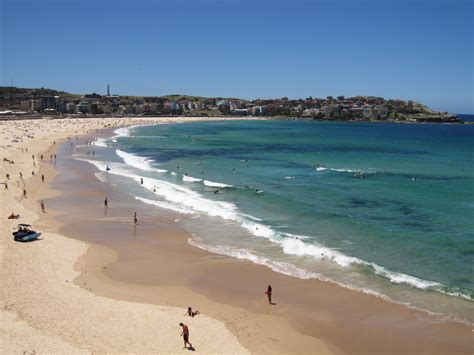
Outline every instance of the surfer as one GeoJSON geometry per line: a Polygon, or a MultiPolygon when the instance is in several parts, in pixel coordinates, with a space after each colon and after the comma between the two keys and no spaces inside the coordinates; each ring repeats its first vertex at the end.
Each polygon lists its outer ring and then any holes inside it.
{"type": "Polygon", "coordinates": [[[142,177],[140,181],[141,183],[143,186],[143,179],[142,177]]]}
{"type": "Polygon", "coordinates": [[[106,169],[106,171],[110,171],[111,170],[109,166],[107,164],[106,169]]]}

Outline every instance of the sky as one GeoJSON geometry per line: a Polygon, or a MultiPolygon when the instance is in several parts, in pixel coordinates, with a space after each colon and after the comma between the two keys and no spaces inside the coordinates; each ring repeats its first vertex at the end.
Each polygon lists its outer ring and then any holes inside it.
{"type": "Polygon", "coordinates": [[[434,109],[456,113],[474,113],[473,0],[240,0],[127,0],[0,0],[0,86],[35,87],[45,87],[76,93],[106,93],[107,83],[115,94],[156,96],[176,93],[202,96],[235,97],[248,99],[286,97],[293,98],[368,95],[419,101],[434,109]]]}

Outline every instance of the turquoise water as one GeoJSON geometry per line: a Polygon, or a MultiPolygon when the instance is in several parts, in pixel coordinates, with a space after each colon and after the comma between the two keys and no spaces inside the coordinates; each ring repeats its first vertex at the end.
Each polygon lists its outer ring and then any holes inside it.
{"type": "Polygon", "coordinates": [[[111,167],[111,179],[128,179],[131,193],[146,203],[178,211],[188,216],[179,222],[195,234],[193,244],[212,251],[251,260],[296,277],[329,279],[345,286],[369,292],[420,308],[473,322],[474,280],[473,276],[474,246],[473,240],[474,182],[473,158],[474,126],[448,125],[417,125],[291,121],[221,121],[139,127],[119,130],[114,142],[118,145],[118,156],[96,164],[100,169],[107,162],[111,167]]]}

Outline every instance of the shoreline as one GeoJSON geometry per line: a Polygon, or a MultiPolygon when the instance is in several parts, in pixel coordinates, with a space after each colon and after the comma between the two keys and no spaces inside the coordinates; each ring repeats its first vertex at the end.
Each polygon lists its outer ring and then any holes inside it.
{"type": "MultiPolygon", "coordinates": [[[[186,232],[173,230],[173,213],[161,214],[160,218],[168,218],[168,222],[160,222],[160,227],[166,227],[168,234],[178,238],[163,238],[159,247],[174,251],[173,258],[162,264],[163,268],[173,265],[181,277],[193,276],[185,285],[162,282],[168,275],[159,275],[158,280],[145,280],[140,283],[136,282],[137,274],[126,275],[128,265],[122,259],[131,245],[127,239],[120,250],[111,251],[111,247],[93,243],[79,258],[76,265],[81,274],[74,281],[84,289],[91,289],[94,294],[120,300],[132,300],[139,303],[175,305],[186,306],[189,297],[206,306],[205,313],[224,322],[247,349],[253,352],[263,352],[270,348],[276,352],[295,352],[294,346],[300,344],[300,351],[311,349],[326,353],[367,353],[368,348],[381,353],[417,352],[427,351],[426,344],[416,345],[413,341],[431,341],[435,343],[430,346],[430,353],[443,353],[447,348],[454,353],[465,353],[444,333],[469,335],[470,330],[465,327],[443,321],[440,325],[434,327],[435,318],[399,305],[389,304],[373,296],[362,294],[320,281],[310,282],[279,274],[263,266],[203,251],[187,243],[186,232]],[[262,313],[262,300],[255,300],[256,293],[262,299],[262,280],[276,280],[279,305],[262,313]],[[232,287],[229,283],[222,284],[231,275],[253,277],[250,286],[242,284],[228,292],[221,288],[232,287]],[[304,311],[312,303],[321,303],[312,316],[317,320],[316,325],[301,312],[290,308],[293,301],[304,311]],[[268,338],[261,329],[262,325],[265,331],[284,338],[290,338],[289,344],[279,344],[276,338],[268,338]],[[394,332],[387,341],[385,332],[377,329],[381,325],[392,327],[394,332]],[[221,280],[218,285],[202,278],[210,273],[221,280]],[[183,263],[183,256],[191,260],[186,270],[179,270],[179,261],[183,263]],[[406,342],[398,348],[389,346],[398,339],[406,342]],[[299,315],[288,323],[288,313],[299,315]],[[402,326],[410,328],[417,334],[408,334],[402,326]],[[254,343],[256,337],[264,341],[263,345],[254,343]],[[321,291],[329,293],[322,298],[321,291]],[[310,294],[318,300],[309,299],[310,294]],[[299,290],[299,295],[295,295],[295,289],[299,290]],[[158,297],[158,293],[166,295],[158,297]],[[339,333],[337,328],[343,328],[339,333]]],[[[84,171],[93,171],[94,166],[82,170],[88,183],[86,195],[101,196],[100,188],[91,190],[90,185],[100,185],[95,176],[84,171]]],[[[83,216],[90,222],[92,230],[102,230],[103,222],[93,220],[88,216],[83,216]]],[[[154,223],[145,221],[143,227],[159,235],[154,223]]],[[[156,262],[157,256],[166,257],[166,252],[151,248],[154,252],[152,260],[156,262]]],[[[80,201],[96,211],[101,207],[88,205],[88,201],[80,201]]],[[[47,225],[54,230],[61,225],[52,223],[47,225]]],[[[60,229],[61,233],[70,236],[67,230],[60,229]]],[[[28,243],[33,247],[42,242],[28,243]]],[[[140,245],[133,245],[141,253],[140,245]]],[[[138,267],[139,271],[143,271],[143,264],[138,267]]],[[[66,194],[61,191],[60,200],[66,194]]]]}
{"type": "MultiPolygon", "coordinates": [[[[411,323],[405,317],[424,318],[421,323],[441,320],[427,312],[419,310],[409,309],[406,306],[381,300],[376,296],[364,294],[358,291],[345,289],[338,285],[317,280],[303,280],[277,273],[264,266],[259,265],[246,261],[202,251],[192,250],[187,241],[190,236],[182,235],[178,247],[174,244],[161,245],[159,249],[154,249],[152,254],[146,254],[147,263],[140,263],[139,258],[147,252],[138,245],[131,244],[126,239],[126,232],[113,229],[115,234],[120,234],[123,239],[119,242],[127,247],[110,243],[104,238],[92,241],[112,248],[118,255],[118,261],[107,267],[107,271],[99,270],[100,276],[92,275],[88,269],[88,277],[81,278],[95,290],[99,289],[102,294],[113,294],[117,297],[138,297],[151,303],[160,303],[160,299],[149,294],[147,288],[156,287],[156,293],[165,293],[160,287],[170,284],[175,285],[176,281],[172,280],[166,275],[161,274],[157,276],[155,271],[152,275],[143,270],[150,268],[154,269],[172,266],[171,270],[179,269],[180,265],[174,259],[181,260],[181,264],[187,262],[183,258],[183,254],[187,258],[196,257],[190,264],[192,268],[183,272],[173,272],[174,276],[185,278],[192,274],[190,281],[178,282],[178,285],[190,289],[196,294],[200,294],[217,301],[220,305],[229,304],[249,310],[254,313],[262,312],[263,303],[254,300],[255,297],[260,298],[262,284],[267,280],[271,279],[280,284],[279,288],[287,289],[290,284],[292,288],[302,287],[302,294],[314,292],[327,292],[330,296],[322,301],[327,303],[333,299],[342,298],[341,304],[347,304],[358,298],[360,303],[357,307],[349,308],[349,314],[358,313],[358,317],[350,329],[356,328],[359,321],[368,317],[374,317],[372,308],[375,302],[386,314],[385,322],[395,322],[411,323]],[[107,278],[115,283],[132,284],[134,288],[141,286],[142,290],[131,295],[118,290],[112,290],[105,285],[107,278]],[[234,287],[224,281],[227,279],[234,279],[237,277],[253,279],[247,284],[236,281],[238,285],[234,287]],[[201,271],[198,264],[200,257],[210,259],[201,271]],[[169,259],[165,262],[161,261],[169,251],[173,251],[173,260],[169,259]],[[208,282],[200,276],[210,273],[214,282],[208,282]],[[137,248],[134,255],[127,250],[130,248],[137,248]],[[260,274],[258,281],[253,278],[254,274],[260,274]],[[229,294],[222,289],[233,289],[229,294]],[[217,274],[214,269],[225,270],[217,274]],[[129,264],[131,260],[139,266],[129,264]],[[137,270],[130,270],[133,266],[137,270]],[[122,258],[127,260],[121,262],[122,258]]],[[[286,311],[281,317],[288,319],[299,332],[306,335],[317,337],[325,331],[320,330],[322,324],[314,324],[304,316],[305,310],[311,307],[312,301],[307,299],[298,301],[298,296],[291,292],[287,296],[287,303],[295,302],[304,309],[297,309],[285,305],[286,311]],[[311,331],[314,327],[318,328],[317,332],[311,331]]],[[[87,180],[87,190],[96,192],[100,184],[94,174],[98,172],[93,165],[83,162],[84,167],[78,167],[78,171],[89,170],[88,176],[84,176],[81,180],[87,180]]],[[[347,334],[343,334],[333,327],[329,327],[322,339],[331,339],[330,345],[337,347],[348,338],[347,334]]],[[[368,348],[373,352],[383,353],[382,343],[378,344],[380,348],[367,347],[361,347],[358,351],[354,351],[354,344],[343,345],[343,352],[353,352],[366,353],[368,348]]],[[[167,222],[160,222],[161,227],[172,228],[174,217],[167,216],[173,213],[160,211],[154,219],[167,219],[167,222]]],[[[86,234],[93,234],[94,226],[90,230],[77,232],[77,225],[64,234],[75,234],[80,240],[86,234]]],[[[132,200],[127,202],[141,207],[136,208],[146,209],[150,207],[132,200]]],[[[319,313],[324,313],[326,309],[318,309],[318,312],[310,313],[317,320],[319,313]]],[[[391,350],[394,353],[408,350],[401,348],[396,350],[393,346],[391,350]]],[[[92,208],[86,201],[81,210],[92,208]]],[[[337,313],[337,305],[331,304],[332,309],[333,313],[337,313]]],[[[63,202],[65,206],[69,205],[74,198],[70,197],[71,200],[63,202]]],[[[432,347],[430,353],[443,352],[432,347]]],[[[109,230],[101,224],[100,228],[102,232],[109,230]]],[[[95,264],[93,255],[89,260],[89,264],[95,264]]],[[[185,306],[186,302],[182,299],[178,305],[185,306]]],[[[160,231],[152,231],[153,236],[159,235],[160,231]]],[[[154,248],[153,244],[146,244],[146,248],[154,248]]],[[[339,314],[341,322],[347,316],[339,314]]],[[[154,224],[149,217],[146,224],[154,224]]],[[[75,210],[74,215],[80,214],[80,210],[75,210]]],[[[448,321],[447,323],[457,327],[458,325],[448,321]]],[[[90,216],[84,216],[84,220],[89,220],[90,216]]],[[[329,317],[337,318],[331,313],[329,317]]],[[[366,346],[370,341],[366,339],[366,346]]],[[[96,210],[97,215],[101,210],[96,210]]],[[[465,325],[460,325],[461,330],[465,325]]],[[[123,207],[118,205],[119,210],[123,207]]],[[[76,187],[80,184],[78,180],[76,187]]],[[[131,216],[131,211],[127,213],[131,216]]]]}
{"type": "MultiPolygon", "coordinates": [[[[182,347],[182,341],[179,336],[181,330],[175,321],[182,318],[183,308],[124,302],[98,296],[76,286],[72,281],[80,274],[75,269],[76,260],[88,250],[88,244],[59,235],[56,230],[61,226],[48,217],[54,215],[46,202],[46,215],[42,215],[38,201],[57,195],[48,186],[56,174],[48,156],[57,145],[53,143],[69,136],[79,136],[109,127],[170,120],[149,119],[145,120],[102,119],[98,120],[24,121],[0,122],[0,150],[2,157],[15,162],[1,161],[2,179],[9,173],[8,190],[2,187],[1,192],[3,217],[0,222],[2,241],[0,251],[2,258],[2,277],[0,330],[3,350],[8,353],[52,353],[158,352],[163,353],[178,352],[182,347]],[[42,234],[41,240],[29,243],[15,243],[10,234],[17,223],[32,223],[42,234]],[[20,220],[6,220],[10,212],[21,214],[20,220]],[[27,199],[20,198],[23,185],[28,190],[27,199]],[[45,174],[45,183],[40,182],[40,174],[45,174]],[[32,165],[32,154],[36,155],[36,164],[32,165]],[[33,169],[35,176],[30,176],[29,169],[33,169]],[[24,180],[19,178],[20,170],[24,175],[24,180]],[[46,157],[40,162],[40,153],[46,157]]],[[[206,340],[198,345],[197,350],[210,353],[248,353],[222,323],[203,315],[191,327],[191,341],[199,336],[206,340]]]]}
{"type": "MultiPolygon", "coordinates": [[[[395,124],[419,124],[423,125],[432,124],[455,124],[457,125],[472,124],[472,122],[460,120],[451,122],[447,121],[446,122],[415,120],[411,119],[407,120],[381,120],[359,119],[346,119],[336,118],[330,119],[299,116],[215,116],[186,115],[180,116],[181,115],[172,116],[167,115],[159,116],[136,116],[131,115],[127,116],[116,116],[111,118],[119,120],[128,119],[134,119],[138,120],[143,119],[153,119],[158,118],[165,119],[178,119],[182,118],[200,120],[209,120],[213,121],[233,119],[234,120],[274,120],[297,121],[333,122],[362,123],[395,124]]],[[[0,117],[0,121],[6,122],[11,121],[40,120],[64,120],[71,119],[90,120],[110,118],[110,116],[67,116],[28,115],[23,116],[6,116],[0,117]]]]}

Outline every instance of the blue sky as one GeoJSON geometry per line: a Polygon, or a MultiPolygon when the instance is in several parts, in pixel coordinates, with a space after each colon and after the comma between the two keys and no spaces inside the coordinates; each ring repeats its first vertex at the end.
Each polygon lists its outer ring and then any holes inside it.
{"type": "Polygon", "coordinates": [[[137,0],[119,1],[105,0],[1,0],[1,85],[9,86],[11,78],[15,87],[47,87],[78,93],[96,92],[104,93],[109,82],[112,93],[136,95],[158,95],[181,93],[196,95],[250,98],[291,97],[324,97],[330,95],[370,95],[421,101],[433,108],[458,113],[473,113],[473,1],[469,0],[344,0],[287,1],[187,0],[167,1],[137,0]]]}

